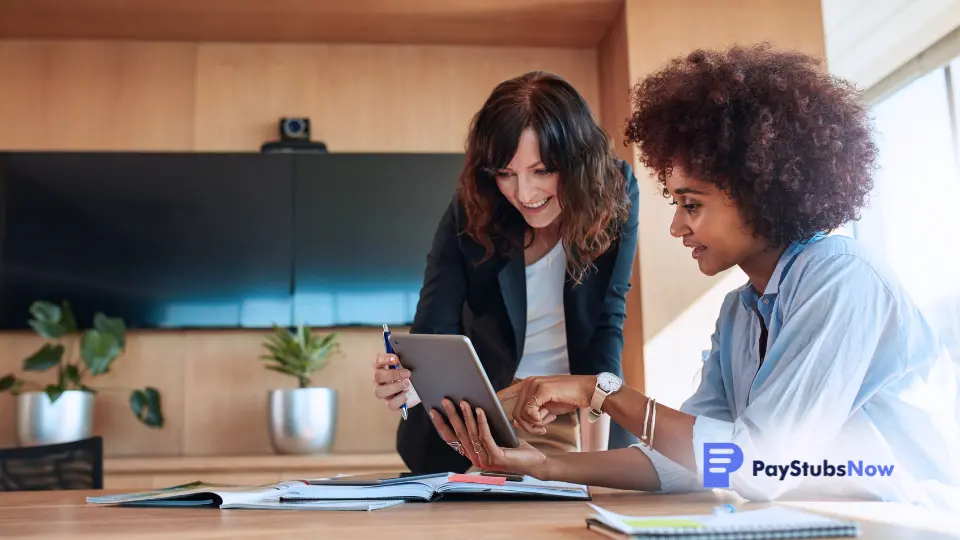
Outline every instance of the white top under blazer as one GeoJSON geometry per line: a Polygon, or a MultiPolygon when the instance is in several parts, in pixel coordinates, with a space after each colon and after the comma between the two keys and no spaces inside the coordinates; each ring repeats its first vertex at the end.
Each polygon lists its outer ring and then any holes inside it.
{"type": "Polygon", "coordinates": [[[570,373],[567,348],[564,303],[564,284],[566,273],[566,265],[562,241],[556,244],[546,255],[525,268],[526,279],[527,317],[524,351],[515,377],[519,379],[531,376],[546,376],[570,373]]]}

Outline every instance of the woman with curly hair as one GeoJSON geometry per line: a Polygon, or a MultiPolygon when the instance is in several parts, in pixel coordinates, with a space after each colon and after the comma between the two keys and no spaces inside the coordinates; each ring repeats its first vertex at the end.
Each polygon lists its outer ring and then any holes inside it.
{"type": "MultiPolygon", "coordinates": [[[[596,122],[584,99],[566,80],[547,72],[532,72],[500,83],[473,119],[466,145],[466,159],[457,192],[440,222],[433,241],[411,333],[469,334],[493,387],[499,391],[528,377],[565,374],[594,375],[603,372],[620,373],[626,298],[638,234],[638,185],[629,165],[615,156],[610,138],[596,122]]],[[[467,470],[472,462],[461,453],[472,452],[473,447],[449,446],[437,435],[409,379],[410,371],[387,369],[402,363],[395,355],[379,354],[374,361],[375,395],[393,411],[406,404],[409,417],[398,425],[397,448],[408,467],[415,473],[467,470]]],[[[545,453],[607,449],[610,421],[582,426],[575,412],[560,415],[540,434],[517,434],[545,453]]],[[[514,405],[508,398],[503,405],[507,410],[514,405]]]]}
{"type": "Polygon", "coordinates": [[[608,415],[641,438],[638,446],[600,454],[547,456],[526,445],[514,450],[496,447],[481,409],[463,416],[431,414],[445,440],[481,441],[485,452],[471,456],[480,467],[526,473],[536,477],[631,489],[674,491],[726,487],[749,499],[770,500],[786,495],[846,495],[960,509],[960,435],[957,375],[946,350],[891,271],[872,258],[854,239],[828,234],[856,217],[870,190],[876,155],[869,119],[852,86],[829,75],[813,57],[757,46],[718,51],[699,50],[672,61],[637,84],[633,92],[634,111],[626,130],[627,140],[638,147],[642,163],[655,173],[664,195],[677,207],[668,231],[688,248],[703,274],[713,275],[738,265],[750,281],[727,295],[721,307],[697,392],[676,410],[622,384],[613,374],[529,378],[510,392],[517,394],[514,421],[528,432],[543,432],[555,415],[583,408],[595,416],[608,415]]]}

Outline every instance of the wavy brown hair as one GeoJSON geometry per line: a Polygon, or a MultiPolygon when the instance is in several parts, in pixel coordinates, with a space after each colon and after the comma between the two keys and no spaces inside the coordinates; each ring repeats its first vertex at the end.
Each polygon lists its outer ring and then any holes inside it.
{"type": "MultiPolygon", "coordinates": [[[[620,171],[610,137],[595,121],[585,100],[565,79],[551,73],[536,71],[505,81],[498,85],[472,120],[466,144],[466,162],[460,177],[459,197],[464,206],[467,220],[465,233],[486,248],[485,261],[495,253],[495,242],[500,242],[509,250],[526,247],[508,234],[508,227],[530,227],[497,188],[495,172],[508,164],[515,155],[522,132],[530,127],[538,137],[541,160],[546,168],[559,176],[558,199],[561,209],[559,225],[566,255],[568,273],[579,283],[595,261],[613,245],[619,236],[620,227],[627,217],[629,204],[624,178],[620,171]]],[[[531,240],[537,231],[531,230],[531,240]]]]}
{"type": "Polygon", "coordinates": [[[661,188],[674,168],[679,166],[689,175],[725,190],[737,203],[755,233],[774,247],[807,239],[816,233],[830,231],[857,217],[870,192],[878,151],[872,139],[873,126],[853,84],[830,75],[818,58],[794,51],[776,51],[766,43],[719,50],[697,50],[673,60],[639,82],[632,91],[634,111],[626,130],[626,141],[637,145],[642,163],[657,173],[661,188]]]}

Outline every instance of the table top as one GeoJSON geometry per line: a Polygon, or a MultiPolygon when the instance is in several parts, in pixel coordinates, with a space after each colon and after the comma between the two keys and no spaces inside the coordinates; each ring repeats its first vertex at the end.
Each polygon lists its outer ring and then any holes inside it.
{"type": "MultiPolygon", "coordinates": [[[[393,540],[409,538],[467,538],[536,540],[542,538],[598,539],[604,537],[586,530],[585,519],[591,510],[584,502],[523,501],[515,502],[455,502],[409,503],[370,512],[340,512],[297,510],[222,510],[214,508],[142,508],[89,505],[84,497],[119,492],[115,490],[98,491],[15,492],[0,493],[0,537],[38,539],[84,539],[127,538],[186,539],[295,537],[298,533],[327,538],[370,538],[393,540]]],[[[716,493],[676,494],[653,494],[593,489],[593,503],[617,512],[635,515],[654,515],[708,513],[718,504],[731,503],[740,511],[765,507],[769,504],[746,502],[732,495],[716,493]]],[[[898,539],[923,540],[955,537],[922,527],[923,523],[896,524],[857,519],[861,526],[861,539],[898,539]]],[[[851,503],[858,505],[881,505],[885,503],[851,503]]],[[[830,507],[821,513],[836,515],[830,507]]]]}

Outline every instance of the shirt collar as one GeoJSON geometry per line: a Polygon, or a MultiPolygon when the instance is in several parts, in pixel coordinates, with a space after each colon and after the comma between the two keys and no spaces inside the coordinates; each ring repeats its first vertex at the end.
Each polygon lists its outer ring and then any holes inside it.
{"type": "MultiPolygon", "coordinates": [[[[764,291],[763,297],[776,296],[779,292],[779,287],[786,273],[799,254],[808,246],[813,243],[818,241],[827,236],[827,233],[819,232],[805,240],[791,242],[781,256],[769,281],[764,291]]],[[[755,308],[760,297],[754,289],[749,281],[739,289],[739,294],[741,301],[746,308],[751,309],[755,308]]]]}

